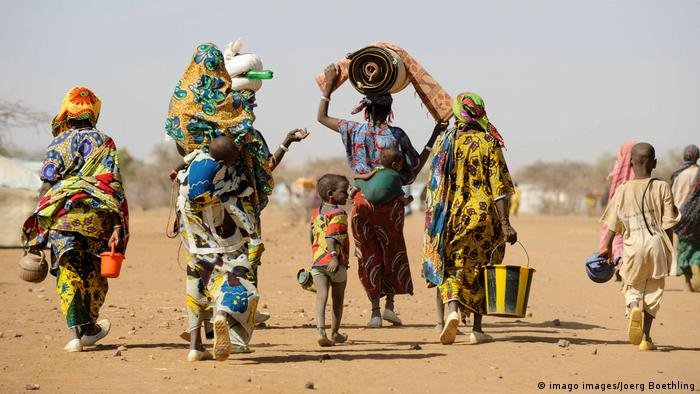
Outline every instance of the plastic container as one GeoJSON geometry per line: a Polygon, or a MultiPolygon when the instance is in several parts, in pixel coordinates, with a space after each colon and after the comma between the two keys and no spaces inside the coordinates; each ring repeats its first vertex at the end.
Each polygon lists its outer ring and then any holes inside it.
{"type": "Polygon", "coordinates": [[[256,80],[263,80],[272,79],[273,77],[273,71],[269,70],[248,70],[244,75],[244,77],[249,79],[256,80]]]}
{"type": "Polygon", "coordinates": [[[114,246],[113,245],[111,251],[101,253],[101,276],[108,278],[116,278],[119,276],[122,263],[125,258],[123,254],[115,252],[114,246]]]}
{"type": "Polygon", "coordinates": [[[490,316],[510,317],[521,318],[525,317],[532,279],[535,269],[529,268],[529,256],[522,243],[518,242],[523,248],[527,257],[527,266],[508,265],[500,264],[494,265],[490,263],[484,267],[484,273],[486,296],[486,314],[490,316]]]}
{"type": "Polygon", "coordinates": [[[301,268],[297,274],[297,280],[303,289],[313,292],[316,292],[315,284],[311,272],[305,268],[301,268]]]}

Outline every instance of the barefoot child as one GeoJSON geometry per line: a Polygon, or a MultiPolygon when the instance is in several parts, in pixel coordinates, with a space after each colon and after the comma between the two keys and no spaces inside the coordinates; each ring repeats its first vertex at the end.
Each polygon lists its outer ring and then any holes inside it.
{"type": "Polygon", "coordinates": [[[356,180],[351,191],[351,197],[360,190],[362,191],[365,199],[375,205],[383,205],[391,202],[397,199],[405,206],[409,205],[413,200],[413,196],[405,197],[402,187],[403,183],[401,177],[400,172],[404,166],[404,159],[402,154],[397,148],[386,148],[381,153],[381,166],[377,166],[369,173],[356,176],[356,180]]]}
{"type": "Polygon", "coordinates": [[[349,259],[349,247],[347,213],[339,206],[347,203],[349,182],[344,176],[333,174],[325,174],[317,181],[317,191],[322,200],[320,207],[315,209],[312,215],[311,230],[311,237],[313,256],[313,264],[311,272],[317,289],[315,312],[319,336],[317,341],[320,346],[332,346],[336,343],[346,342],[347,336],[339,333],[339,329],[343,311],[344,293],[347,281],[347,270],[349,259]],[[325,326],[325,309],[327,301],[329,287],[331,290],[333,315],[332,319],[330,340],[326,335],[325,326]]]}
{"type": "Polygon", "coordinates": [[[646,143],[638,143],[632,148],[631,161],[635,176],[617,189],[601,220],[609,228],[606,245],[601,252],[601,256],[609,256],[616,233],[623,234],[623,261],[619,271],[623,281],[623,291],[629,319],[628,336],[631,343],[639,346],[640,350],[655,350],[656,348],[650,336],[651,325],[658,311],[663,294],[666,276],[668,276],[672,258],[670,237],[679,217],[670,188],[666,182],[651,178],[651,172],[656,166],[655,152],[653,147],[646,143]]]}

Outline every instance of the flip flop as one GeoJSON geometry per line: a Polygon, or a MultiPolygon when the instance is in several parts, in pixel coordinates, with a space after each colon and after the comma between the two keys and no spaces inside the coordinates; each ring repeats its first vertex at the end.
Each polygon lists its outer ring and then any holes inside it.
{"type": "Polygon", "coordinates": [[[459,315],[457,312],[451,312],[448,316],[446,320],[445,325],[440,335],[440,342],[444,345],[453,344],[455,340],[457,334],[459,322],[460,322],[459,315]]]}
{"type": "Polygon", "coordinates": [[[469,344],[477,344],[491,342],[493,341],[493,337],[489,335],[482,332],[471,331],[469,339],[469,344]]]}
{"type": "Polygon", "coordinates": [[[374,316],[376,317],[372,317],[370,321],[368,322],[367,327],[372,328],[378,328],[382,327],[382,318],[378,316],[374,316]]]}
{"type": "Polygon", "coordinates": [[[81,352],[83,349],[82,345],[81,340],[76,338],[69,341],[63,349],[69,352],[81,352]]]}
{"type": "Polygon", "coordinates": [[[640,342],[639,349],[642,351],[652,351],[657,349],[656,345],[651,341],[644,340],[640,342]]]}
{"type": "Polygon", "coordinates": [[[111,328],[111,324],[109,320],[104,319],[97,322],[97,326],[101,329],[98,333],[94,335],[83,335],[80,339],[81,344],[84,346],[90,346],[95,345],[96,342],[106,337],[109,332],[111,328]]]}
{"type": "Polygon", "coordinates": [[[248,346],[238,345],[236,345],[232,344],[232,348],[231,353],[234,354],[249,354],[254,352],[254,350],[249,348],[248,346]]]}
{"type": "Polygon", "coordinates": [[[639,307],[635,307],[631,309],[629,314],[628,337],[631,344],[635,345],[639,345],[642,341],[643,333],[643,312],[639,307]]]}
{"type": "Polygon", "coordinates": [[[394,325],[398,326],[402,325],[402,321],[400,319],[393,310],[385,309],[382,315],[383,320],[390,322],[394,325]]]}
{"type": "Polygon", "coordinates": [[[189,362],[200,361],[209,360],[213,360],[213,356],[210,352],[206,351],[190,350],[188,354],[187,359],[189,362]]]}
{"type": "Polygon", "coordinates": [[[214,344],[213,342],[214,358],[218,361],[223,361],[227,360],[231,352],[231,346],[229,332],[229,326],[226,317],[219,315],[214,320],[214,344]]]}

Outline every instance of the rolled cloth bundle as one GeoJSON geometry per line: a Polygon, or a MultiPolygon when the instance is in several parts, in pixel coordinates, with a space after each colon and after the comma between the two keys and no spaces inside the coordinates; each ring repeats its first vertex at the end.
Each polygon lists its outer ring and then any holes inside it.
{"type": "MultiPolygon", "coordinates": [[[[447,121],[452,115],[452,98],[412,56],[402,48],[393,44],[387,43],[375,43],[367,46],[379,47],[392,50],[398,55],[404,66],[408,80],[414,87],[423,104],[425,105],[434,119],[441,122],[447,121]]],[[[338,80],[332,90],[335,90],[349,78],[351,59],[346,57],[336,62],[336,66],[339,72],[338,80]]],[[[326,86],[325,75],[322,73],[315,77],[316,82],[322,90],[326,86]]],[[[352,54],[358,53],[358,50],[352,54]]]]}
{"type": "Polygon", "coordinates": [[[376,46],[368,46],[348,55],[350,60],[349,69],[349,79],[353,86],[361,93],[370,96],[378,96],[397,93],[405,88],[409,82],[404,64],[396,52],[390,49],[376,46]]]}

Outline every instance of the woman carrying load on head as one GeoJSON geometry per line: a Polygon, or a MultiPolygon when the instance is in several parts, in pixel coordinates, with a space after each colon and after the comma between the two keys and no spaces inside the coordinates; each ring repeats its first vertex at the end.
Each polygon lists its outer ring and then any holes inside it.
{"type": "Polygon", "coordinates": [[[48,147],[41,172],[42,185],[38,207],[24,224],[22,237],[24,246],[37,254],[49,242],[51,246],[51,272],[57,279],[56,290],[60,298],[60,305],[72,337],[64,348],[70,352],[81,352],[84,346],[91,346],[108,334],[111,325],[108,320],[97,320],[108,290],[108,280],[101,276],[100,253],[112,249],[124,253],[128,237],[128,209],[122,185],[116,146],[111,137],[96,128],[101,106],[100,99],[86,87],[74,87],[64,97],[60,111],[51,124],[54,138],[48,147]]]}
{"type": "Polygon", "coordinates": [[[508,198],[515,190],[502,152],[503,140],[495,127],[488,120],[482,98],[474,93],[462,93],[454,99],[453,110],[456,125],[439,136],[433,150],[427,196],[426,225],[423,254],[423,276],[430,282],[438,286],[443,303],[448,305],[449,315],[440,336],[442,344],[450,344],[454,342],[460,318],[460,309],[467,314],[474,313],[473,330],[468,341],[473,344],[489,341],[491,337],[484,333],[481,326],[482,316],[485,312],[485,290],[481,268],[489,262],[500,264],[505,252],[504,240],[514,244],[517,240],[517,233],[509,222],[508,198]]]}
{"type": "Polygon", "coordinates": [[[194,361],[209,359],[213,356],[204,350],[201,338],[201,324],[214,316],[214,357],[220,360],[226,359],[231,351],[235,353],[247,352],[254,326],[258,298],[256,268],[263,248],[260,236],[260,214],[266,205],[274,184],[271,173],[291,143],[303,139],[307,133],[303,130],[295,130],[289,133],[284,143],[272,156],[263,137],[253,126],[254,93],[247,90],[233,91],[230,76],[225,67],[223,55],[214,44],[202,44],[197,47],[189,65],[176,87],[170,104],[165,133],[176,142],[179,150],[186,154],[185,163],[175,175],[180,185],[177,208],[180,221],[181,239],[188,252],[186,295],[188,312],[190,349],[187,360],[194,361]],[[223,144],[228,147],[216,153],[212,144],[219,137],[228,137],[223,144]]]}
{"type": "Polygon", "coordinates": [[[677,275],[684,275],[687,291],[700,291],[700,171],[697,163],[700,151],[696,145],[690,145],[685,148],[681,167],[673,173],[671,180],[675,206],[681,211],[681,219],[674,231],[676,235],[677,265],[677,275]]]}
{"type": "MultiPolygon", "coordinates": [[[[359,192],[354,196],[352,215],[352,229],[358,260],[358,276],[372,304],[372,314],[368,327],[381,327],[383,319],[400,326],[401,321],[394,311],[394,294],[413,294],[413,287],[403,233],[404,215],[404,208],[399,200],[380,206],[375,206],[364,199],[363,194],[359,192]],[[380,299],[386,295],[386,303],[384,312],[380,314],[380,299]]],[[[365,97],[352,113],[357,113],[364,110],[366,123],[360,123],[328,117],[328,108],[332,91],[338,77],[338,72],[335,65],[329,65],[324,71],[326,82],[317,115],[318,121],[330,129],[340,133],[346,152],[347,159],[353,172],[359,175],[369,173],[380,164],[382,149],[397,148],[403,153],[405,165],[400,173],[404,184],[409,184],[413,182],[428,158],[433,141],[445,126],[440,123],[436,125],[424,151],[419,155],[402,129],[391,125],[391,110],[392,98],[389,94],[373,97],[365,97]]]]}

